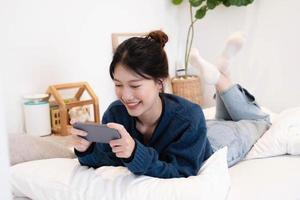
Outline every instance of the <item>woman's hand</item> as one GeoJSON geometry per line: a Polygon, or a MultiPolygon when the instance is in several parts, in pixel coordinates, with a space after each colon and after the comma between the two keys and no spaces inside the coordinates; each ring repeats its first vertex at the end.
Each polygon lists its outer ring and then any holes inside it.
{"type": "Polygon", "coordinates": [[[129,158],[132,154],[134,150],[135,146],[135,142],[134,140],[127,131],[124,127],[123,125],[115,123],[109,123],[106,125],[110,128],[116,129],[119,133],[121,136],[121,138],[119,139],[111,140],[109,143],[110,147],[111,145],[112,150],[116,155],[117,157],[122,158],[129,158]]]}
{"type": "Polygon", "coordinates": [[[80,152],[83,152],[87,150],[91,144],[91,142],[90,142],[85,139],[79,136],[87,136],[88,133],[84,131],[73,128],[72,127],[70,131],[71,133],[74,137],[73,144],[75,149],[80,152]]]}

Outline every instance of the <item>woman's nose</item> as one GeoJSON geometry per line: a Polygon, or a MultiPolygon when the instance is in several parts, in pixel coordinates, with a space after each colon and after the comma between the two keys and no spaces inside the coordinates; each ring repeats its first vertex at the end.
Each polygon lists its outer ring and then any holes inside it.
{"type": "Polygon", "coordinates": [[[124,89],[122,93],[122,97],[121,95],[122,100],[126,101],[130,101],[130,100],[134,99],[134,96],[132,92],[128,89],[124,89]]]}

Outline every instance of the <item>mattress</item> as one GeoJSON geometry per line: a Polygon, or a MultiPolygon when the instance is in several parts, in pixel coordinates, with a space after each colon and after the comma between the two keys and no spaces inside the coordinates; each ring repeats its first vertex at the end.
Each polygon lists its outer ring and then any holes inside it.
{"type": "Polygon", "coordinates": [[[267,199],[276,200],[300,200],[300,156],[295,156],[287,155],[285,156],[280,156],[268,158],[260,159],[256,159],[243,161],[234,166],[229,169],[229,171],[231,178],[231,188],[229,192],[227,200],[269,200],[267,199]]]}

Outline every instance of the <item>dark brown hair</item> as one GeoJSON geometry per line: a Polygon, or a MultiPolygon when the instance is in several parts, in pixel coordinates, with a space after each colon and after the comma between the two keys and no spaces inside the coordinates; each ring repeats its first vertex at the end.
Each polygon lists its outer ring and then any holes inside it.
{"type": "Polygon", "coordinates": [[[119,45],[116,50],[113,57],[112,61],[110,65],[110,75],[113,80],[114,78],[114,72],[117,64],[120,64],[138,74],[144,78],[148,79],[152,79],[158,81],[162,78],[166,78],[169,76],[168,71],[168,61],[166,53],[164,49],[165,44],[168,40],[168,36],[163,32],[158,30],[150,32],[146,37],[133,37],[126,40],[119,45]]]}

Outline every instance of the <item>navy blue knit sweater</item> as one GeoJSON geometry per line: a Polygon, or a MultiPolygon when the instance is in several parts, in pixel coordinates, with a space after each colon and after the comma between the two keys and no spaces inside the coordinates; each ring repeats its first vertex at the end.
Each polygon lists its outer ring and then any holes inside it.
{"type": "Polygon", "coordinates": [[[108,144],[93,143],[86,152],[81,152],[75,151],[81,165],[89,166],[96,168],[102,166],[125,166],[133,173],[139,175],[145,175],[162,178],[187,177],[192,175],[196,175],[202,164],[212,153],[211,147],[207,137],[205,119],[201,108],[197,105],[177,96],[168,94],[161,94],[163,105],[163,110],[158,124],[151,138],[148,143],[144,143],[143,136],[136,128],[135,123],[135,118],[129,115],[125,107],[119,100],[112,103],[104,114],[102,121],[103,124],[110,122],[122,124],[134,139],[136,144],[135,149],[130,159],[117,158],[108,144]]]}

